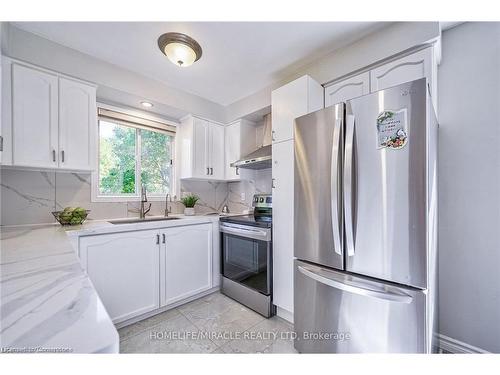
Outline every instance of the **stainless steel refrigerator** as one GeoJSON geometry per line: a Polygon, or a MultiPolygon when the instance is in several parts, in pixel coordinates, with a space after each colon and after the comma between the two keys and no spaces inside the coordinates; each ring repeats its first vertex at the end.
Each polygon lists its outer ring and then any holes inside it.
{"type": "Polygon", "coordinates": [[[435,333],[437,329],[437,124],[425,78],[366,95],[295,119],[295,131],[294,274],[294,307],[295,347],[299,352],[358,353],[390,352],[427,353],[435,351],[435,333]]]}

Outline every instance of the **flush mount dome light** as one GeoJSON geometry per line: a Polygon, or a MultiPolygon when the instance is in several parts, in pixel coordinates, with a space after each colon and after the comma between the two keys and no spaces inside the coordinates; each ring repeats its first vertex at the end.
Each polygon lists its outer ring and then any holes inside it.
{"type": "Polygon", "coordinates": [[[192,65],[195,61],[199,60],[202,54],[201,46],[193,39],[186,34],[172,32],[163,34],[158,39],[158,45],[160,49],[167,57],[171,62],[181,67],[186,67],[192,65]]]}

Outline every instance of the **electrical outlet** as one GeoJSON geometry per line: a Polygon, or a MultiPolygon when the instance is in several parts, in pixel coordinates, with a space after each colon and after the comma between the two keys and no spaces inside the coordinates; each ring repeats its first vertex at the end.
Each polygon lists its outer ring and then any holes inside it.
{"type": "Polygon", "coordinates": [[[240,199],[242,202],[246,201],[246,196],[245,192],[241,192],[240,195],[240,199]]]}

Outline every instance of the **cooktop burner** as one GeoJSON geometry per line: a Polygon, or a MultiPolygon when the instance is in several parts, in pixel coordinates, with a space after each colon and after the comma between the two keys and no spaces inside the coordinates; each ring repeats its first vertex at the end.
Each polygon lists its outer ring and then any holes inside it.
{"type": "Polygon", "coordinates": [[[219,218],[221,222],[227,222],[237,224],[253,226],[257,227],[272,228],[272,216],[255,216],[252,214],[248,215],[242,215],[223,217],[219,218]]]}

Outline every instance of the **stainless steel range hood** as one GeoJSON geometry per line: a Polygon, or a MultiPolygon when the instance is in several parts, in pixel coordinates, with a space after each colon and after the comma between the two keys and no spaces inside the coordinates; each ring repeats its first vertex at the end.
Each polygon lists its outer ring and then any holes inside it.
{"type": "Polygon", "coordinates": [[[259,142],[262,146],[256,150],[245,156],[239,160],[235,162],[230,164],[231,167],[235,167],[240,168],[256,170],[263,169],[267,169],[272,167],[272,145],[271,147],[272,139],[271,133],[272,125],[271,114],[269,113],[264,115],[263,120],[262,139],[261,143],[259,142]]]}
{"type": "Polygon", "coordinates": [[[229,165],[232,167],[251,169],[255,169],[253,170],[272,168],[272,145],[267,145],[261,147],[255,151],[247,155],[241,159],[229,165]]]}

